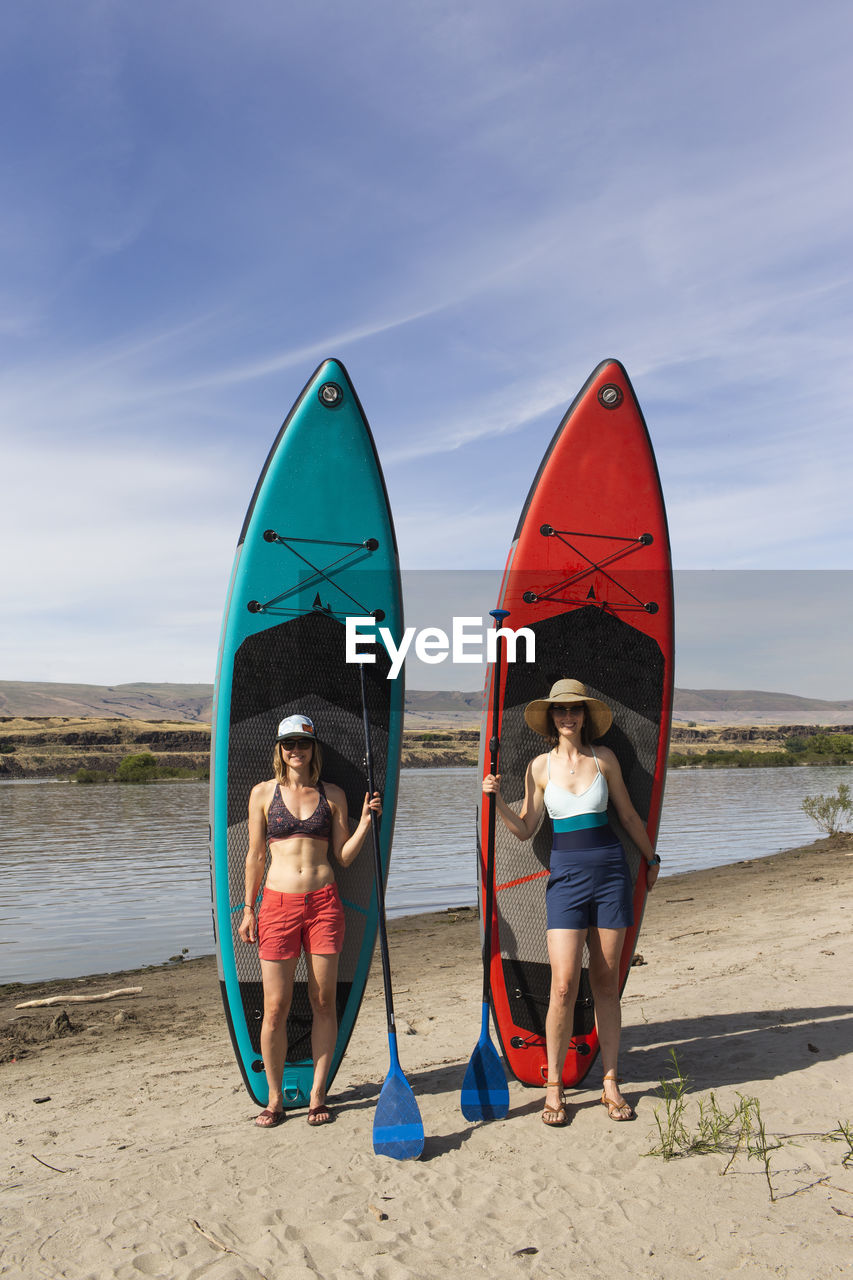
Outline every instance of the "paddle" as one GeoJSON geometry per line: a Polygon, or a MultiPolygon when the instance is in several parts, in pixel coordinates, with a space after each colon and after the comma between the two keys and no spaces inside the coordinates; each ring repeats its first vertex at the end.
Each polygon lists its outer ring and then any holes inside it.
{"type": "MultiPolygon", "coordinates": [[[[391,1065],[376,1106],[373,1128],[373,1152],[400,1160],[420,1157],[424,1144],[424,1130],[416,1100],[400,1066],[398,1054],[385,915],[384,883],[379,840],[379,822],[377,814],[371,809],[371,817],[380,940],[391,1065]]],[[[373,765],[366,700],[363,663],[359,665],[365,744],[365,758],[369,797],[374,793],[373,765]]]]}
{"type": "MultiPolygon", "coordinates": [[[[496,799],[490,794],[488,816],[486,886],[484,917],[482,1018],[480,1037],[470,1059],[463,1081],[460,1103],[463,1116],[470,1121],[498,1119],[507,1116],[509,1105],[509,1093],[503,1064],[489,1036],[490,988],[494,889],[496,799]]],[[[497,775],[499,748],[500,682],[502,662],[503,644],[499,631],[509,611],[497,609],[490,612],[498,632],[496,657],[493,672],[493,686],[492,735],[490,739],[490,772],[497,775]]]]}

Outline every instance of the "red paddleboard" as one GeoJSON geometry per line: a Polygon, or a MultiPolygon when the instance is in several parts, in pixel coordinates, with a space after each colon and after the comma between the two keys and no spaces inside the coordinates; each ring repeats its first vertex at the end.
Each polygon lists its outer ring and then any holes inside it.
{"type": "MultiPolygon", "coordinates": [[[[516,662],[505,662],[502,673],[499,770],[503,797],[516,811],[522,804],[526,766],[548,746],[522,719],[526,703],[546,696],[555,680],[577,678],[612,709],[615,722],[601,741],[616,753],[633,803],[655,842],[662,803],[673,695],[673,608],[670,548],[661,486],[646,424],[625,370],[616,360],[599,364],[567,412],[547,450],[524,505],[507,562],[498,604],[509,612],[505,628],[529,628],[535,636],[535,662],[524,662],[524,641],[519,641],[516,662]]],[[[505,1058],[516,1079],[540,1087],[546,1079],[545,1022],[551,984],[546,942],[545,892],[551,849],[551,824],[546,815],[534,839],[522,843],[497,821],[491,976],[492,1011],[505,1058]]],[[[580,1084],[595,1059],[598,1043],[585,949],[584,966],[563,1082],[567,1087],[580,1084]]],[[[634,926],[627,932],[620,964],[620,989],[627,978],[642,918],[646,894],[643,859],[610,808],[608,817],[625,850],[634,886],[634,926]]],[[[487,676],[480,755],[481,777],[489,771],[489,741],[493,734],[492,666],[487,676]]],[[[479,824],[481,891],[487,868],[487,806],[481,794],[479,824]]]]}

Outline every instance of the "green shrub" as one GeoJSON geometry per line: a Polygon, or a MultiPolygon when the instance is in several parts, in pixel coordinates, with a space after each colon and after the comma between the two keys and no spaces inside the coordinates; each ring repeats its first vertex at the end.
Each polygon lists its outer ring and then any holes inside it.
{"type": "Polygon", "coordinates": [[[127,756],[119,764],[116,775],[118,781],[124,783],[147,783],[156,779],[159,774],[158,764],[155,756],[150,753],[140,753],[127,756]]]}
{"type": "Polygon", "coordinates": [[[844,734],[818,734],[809,739],[807,745],[807,750],[812,753],[823,755],[845,756],[853,753],[853,736],[844,734]]]}
{"type": "Polygon", "coordinates": [[[669,767],[724,768],[751,768],[784,767],[798,763],[795,757],[783,751],[760,752],[746,749],[715,749],[702,753],[687,753],[671,752],[668,761],[669,767]]]}
{"type": "Polygon", "coordinates": [[[847,830],[846,824],[853,816],[853,804],[849,785],[841,782],[835,795],[806,796],[801,803],[802,811],[830,836],[835,835],[847,830]]]}
{"type": "Polygon", "coordinates": [[[169,765],[159,765],[156,776],[158,780],[166,780],[170,779],[181,780],[209,780],[209,767],[200,766],[196,767],[189,767],[169,765]]]}
{"type": "Polygon", "coordinates": [[[668,766],[671,768],[688,767],[697,765],[701,759],[701,757],[686,753],[672,751],[669,755],[668,760],[668,766]]]}

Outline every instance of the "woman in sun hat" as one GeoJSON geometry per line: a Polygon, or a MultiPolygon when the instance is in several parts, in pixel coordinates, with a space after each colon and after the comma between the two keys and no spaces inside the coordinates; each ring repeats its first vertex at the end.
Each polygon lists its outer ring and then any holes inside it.
{"type": "Polygon", "coordinates": [[[568,1121],[560,1082],[570,1041],[585,940],[589,944],[589,968],[604,1075],[602,1100],[612,1121],[632,1120],[636,1115],[619,1090],[617,1063],[621,1026],[619,991],[619,963],[626,929],[633,924],[632,885],[623,847],[607,822],[607,807],[610,800],[624,829],[646,861],[647,886],[650,890],[657,878],[660,863],[642,821],[630,799],[616,756],[608,747],[593,745],[612,725],[612,711],[577,679],[558,679],[547,697],[528,703],[523,716],[531,729],[549,741],[549,751],[535,757],[527,767],[524,799],[519,814],[512,810],[500,794],[500,776],[488,775],[483,784],[483,792],[494,794],[503,823],[521,841],[536,834],[544,809],[554,824],[550,871],[546,892],[547,938],[552,975],[549,1007],[546,1019],[547,1081],[543,1121],[550,1126],[564,1126],[568,1121]]]}
{"type": "Polygon", "coordinates": [[[305,949],[312,1016],[312,1052],[314,1072],[308,1112],[309,1125],[326,1124],[332,1117],[326,1103],[326,1083],[337,1036],[336,991],[339,956],[343,946],[344,915],[329,854],[346,867],[358,856],[371,823],[370,812],[382,813],[379,793],[365,797],[359,823],[350,835],[346,797],[341,787],[321,781],[322,756],[313,721],[305,715],[293,714],[278,725],[273,764],[275,777],[254,786],[249,800],[249,849],[246,862],[245,901],[239,936],[247,943],[258,942],[264,994],[261,1052],[269,1087],[269,1103],[255,1120],[259,1127],[272,1128],[284,1119],[282,1084],[287,1052],[287,1019],[292,999],[295,973],[301,952],[305,949]],[[267,847],[271,858],[261,905],[256,919],[255,906],[266,863],[267,847]]]}

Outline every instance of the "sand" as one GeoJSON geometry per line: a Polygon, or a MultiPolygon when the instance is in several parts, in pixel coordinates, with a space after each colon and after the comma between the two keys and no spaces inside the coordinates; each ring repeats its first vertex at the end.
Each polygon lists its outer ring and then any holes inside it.
{"type": "Polygon", "coordinates": [[[838,838],[770,858],[662,880],[651,897],[624,1000],[623,1089],[639,1111],[636,1123],[614,1124],[600,1105],[600,1065],[570,1098],[571,1124],[547,1131],[539,1119],[543,1094],[510,1083],[511,1114],[503,1121],[471,1126],[458,1109],[462,1074],[479,1035],[480,977],[477,922],[469,911],[392,921],[390,936],[401,1063],[420,1105],[427,1143],[419,1161],[401,1162],[373,1155],[371,1136],[374,1104],[389,1067],[380,966],[377,959],[351,1046],[333,1087],[334,1124],[311,1130],[298,1110],[274,1131],[259,1131],[229,1044],[212,957],[170,967],[0,990],[3,1162],[0,1178],[1,1276],[77,1280],[154,1276],[180,1280],[308,1280],[312,1277],[441,1280],[451,1277],[662,1277],[833,1277],[848,1273],[853,1232],[853,1168],[842,1164],[851,1144],[826,1136],[853,1118],[850,988],[853,839],[838,838]],[[718,1153],[665,1159],[647,1154],[659,1141],[655,1117],[661,1076],[671,1074],[671,1049],[688,1077],[687,1127],[695,1128],[699,1099],[731,1109],[742,1095],[756,1097],[770,1143],[770,1183],[762,1159],[718,1153]],[[62,1003],[40,1010],[15,1010],[23,999],[138,986],[143,992],[98,1003],[62,1003]]]}

